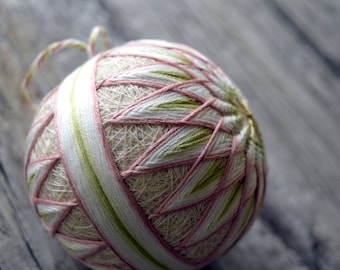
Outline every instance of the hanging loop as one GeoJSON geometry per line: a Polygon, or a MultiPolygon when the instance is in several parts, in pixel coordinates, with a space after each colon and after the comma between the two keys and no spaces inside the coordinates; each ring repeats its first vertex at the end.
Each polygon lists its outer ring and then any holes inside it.
{"type": "Polygon", "coordinates": [[[38,105],[33,102],[29,93],[29,87],[36,75],[41,65],[52,55],[66,48],[79,49],[87,53],[89,58],[93,57],[95,53],[96,44],[99,37],[102,37],[103,43],[103,48],[107,49],[111,48],[107,33],[104,27],[100,26],[96,26],[91,32],[87,43],[76,39],[67,39],[60,41],[55,42],[46,47],[43,51],[39,53],[32,63],[24,77],[21,84],[20,90],[21,100],[25,103],[31,108],[36,111],[38,105]]]}

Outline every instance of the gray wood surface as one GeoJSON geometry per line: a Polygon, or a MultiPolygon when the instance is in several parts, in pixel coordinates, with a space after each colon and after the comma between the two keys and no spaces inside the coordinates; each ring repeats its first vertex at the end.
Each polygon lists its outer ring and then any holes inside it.
{"type": "MultiPolygon", "coordinates": [[[[36,54],[52,41],[73,37],[85,40],[92,27],[100,23],[108,29],[113,45],[119,45],[131,39],[148,38],[160,38],[185,43],[201,51],[218,64],[238,84],[249,101],[262,130],[266,146],[269,170],[266,200],[260,215],[249,232],[230,253],[211,265],[206,269],[257,270],[306,270],[340,270],[340,70],[340,2],[336,0],[214,0],[159,1],[124,0],[74,1],[0,0],[0,270],[24,269],[54,270],[69,269],[86,269],[66,254],[42,227],[28,200],[22,173],[25,137],[33,115],[19,100],[19,83],[36,54]]],[[[45,64],[32,90],[38,100],[86,58],[76,52],[64,52],[45,64]]]]}

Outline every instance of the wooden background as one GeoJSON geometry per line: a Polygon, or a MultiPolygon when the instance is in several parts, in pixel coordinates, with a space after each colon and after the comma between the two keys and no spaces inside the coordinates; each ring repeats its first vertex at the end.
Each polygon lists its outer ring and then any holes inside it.
{"type": "MultiPolygon", "coordinates": [[[[73,37],[84,40],[94,25],[101,24],[106,27],[115,46],[131,39],[146,38],[161,38],[188,44],[202,52],[222,67],[225,71],[240,87],[248,99],[262,130],[266,145],[269,169],[267,194],[263,210],[251,230],[230,253],[205,269],[252,270],[306,270],[340,270],[340,65],[340,0],[183,0],[164,1],[154,0],[43,1],[33,0],[0,0],[0,270],[38,269],[43,270],[65,270],[87,269],[66,255],[41,225],[28,200],[22,176],[24,141],[33,114],[19,100],[19,83],[34,57],[52,41],[73,37]]],[[[43,68],[32,91],[38,101],[70,71],[85,60],[85,56],[74,52],[65,52],[51,59],[43,68]]]]}

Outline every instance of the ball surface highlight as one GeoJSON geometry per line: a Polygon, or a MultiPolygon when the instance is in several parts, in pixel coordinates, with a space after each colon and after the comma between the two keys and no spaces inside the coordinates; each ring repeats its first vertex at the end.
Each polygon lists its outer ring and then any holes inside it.
{"type": "Polygon", "coordinates": [[[255,120],[239,90],[217,66],[198,52],[184,45],[157,40],[137,40],[98,54],[75,70],[44,98],[39,107],[28,135],[25,171],[29,194],[37,212],[45,226],[71,255],[94,269],[193,269],[200,268],[228,251],[250,227],[262,203],[265,189],[265,156],[261,136],[255,120]]]}

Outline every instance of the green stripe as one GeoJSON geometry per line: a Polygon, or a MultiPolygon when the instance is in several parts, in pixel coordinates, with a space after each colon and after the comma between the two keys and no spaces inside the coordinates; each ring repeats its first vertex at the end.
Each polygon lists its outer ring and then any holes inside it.
{"type": "Polygon", "coordinates": [[[190,110],[194,110],[198,108],[199,107],[199,103],[195,100],[192,98],[184,96],[180,96],[182,97],[176,97],[172,99],[168,99],[161,102],[152,106],[150,110],[167,111],[171,111],[190,110]]]}
{"type": "Polygon", "coordinates": [[[35,179],[37,173],[35,170],[35,172],[29,175],[27,183],[29,191],[30,190],[31,190],[32,187],[30,186],[34,183],[33,182],[35,179]]]}
{"type": "Polygon", "coordinates": [[[106,213],[115,224],[127,241],[135,247],[143,257],[147,259],[152,263],[162,269],[170,269],[164,265],[151,256],[148,252],[134,237],[127,229],[124,224],[120,219],[114,208],[110,203],[100,183],[92,164],[88,149],[86,149],[85,143],[83,138],[76,111],[74,104],[75,104],[75,100],[74,91],[75,85],[77,78],[80,74],[81,68],[80,68],[74,79],[71,91],[71,95],[70,99],[71,105],[71,116],[73,127],[74,133],[79,147],[80,153],[83,159],[83,164],[85,165],[85,169],[91,180],[91,184],[96,192],[98,199],[102,201],[102,205],[103,205],[106,213]]]}
{"type": "Polygon", "coordinates": [[[197,182],[196,184],[190,192],[190,195],[194,194],[198,192],[203,192],[212,184],[219,180],[222,176],[225,169],[226,163],[226,158],[223,158],[212,161],[209,167],[205,171],[202,176],[197,182]]]}
{"type": "Polygon", "coordinates": [[[212,130],[207,128],[199,128],[192,130],[184,139],[168,149],[163,154],[164,157],[170,157],[176,155],[178,155],[194,149],[197,148],[201,147],[208,142],[212,134],[212,130]]]}
{"type": "Polygon", "coordinates": [[[229,196],[225,198],[224,206],[223,206],[222,210],[210,225],[211,226],[212,226],[219,222],[221,219],[225,217],[225,216],[233,205],[234,204],[237,202],[236,199],[240,199],[240,196],[242,191],[243,183],[238,182],[238,183],[234,185],[231,189],[232,194],[229,196]]]}
{"type": "Polygon", "coordinates": [[[168,70],[157,70],[155,71],[150,71],[150,73],[152,73],[166,77],[178,80],[179,81],[186,81],[192,79],[192,77],[188,74],[184,72],[168,70]]]}
{"type": "Polygon", "coordinates": [[[155,49],[154,51],[153,49],[153,52],[163,55],[172,57],[178,60],[182,63],[187,64],[192,64],[192,61],[185,57],[179,54],[177,54],[174,52],[167,50],[159,50],[155,49]]]}
{"type": "Polygon", "coordinates": [[[247,211],[244,217],[243,216],[244,220],[240,221],[242,222],[237,231],[239,233],[243,230],[244,226],[248,224],[248,222],[250,222],[252,221],[248,219],[251,217],[252,209],[253,211],[255,203],[255,199],[256,198],[252,197],[249,208],[245,211],[247,211]]]}

